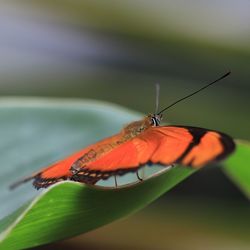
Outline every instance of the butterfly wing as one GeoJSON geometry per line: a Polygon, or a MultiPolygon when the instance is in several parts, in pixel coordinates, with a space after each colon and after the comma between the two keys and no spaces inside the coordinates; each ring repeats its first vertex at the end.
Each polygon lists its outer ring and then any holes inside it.
{"type": "Polygon", "coordinates": [[[159,126],[155,127],[151,127],[137,136],[121,143],[122,134],[118,134],[114,136],[105,139],[82,150],[51,166],[44,169],[30,177],[29,177],[16,184],[21,183],[32,178],[35,179],[33,183],[36,188],[46,187],[59,181],[69,179],[91,184],[95,184],[98,180],[107,178],[112,175],[120,175],[124,173],[137,170],[144,165],[148,163],[158,163],[168,166],[176,163],[197,168],[207,164],[213,161],[222,159],[232,152],[235,147],[233,140],[228,136],[222,133],[201,128],[178,126],[159,126]]]}
{"type": "Polygon", "coordinates": [[[151,156],[150,160],[154,163],[158,162],[164,165],[176,163],[197,168],[201,167],[214,161],[221,160],[234,151],[235,147],[235,143],[231,137],[223,133],[216,131],[208,130],[203,128],[184,126],[164,126],[152,128],[152,132],[154,135],[161,134],[161,144],[156,152],[151,156]]]}
{"type": "MultiPolygon", "coordinates": [[[[138,169],[140,165],[144,165],[148,161],[150,156],[157,146],[155,143],[150,143],[140,138],[134,138],[121,143],[122,139],[122,134],[117,134],[116,136],[110,137],[88,147],[70,156],[65,159],[54,164],[53,165],[42,170],[33,176],[34,180],[33,185],[38,188],[46,187],[59,181],[69,179],[90,184],[94,184],[101,179],[106,179],[110,176],[116,174],[121,174],[138,169]]],[[[31,178],[28,176],[27,180],[31,178]]]]}
{"type": "Polygon", "coordinates": [[[145,164],[152,162],[157,163],[161,163],[165,165],[169,165],[173,163],[173,159],[175,159],[181,154],[179,153],[185,151],[192,139],[192,136],[188,133],[186,129],[178,129],[178,131],[167,130],[167,134],[163,133],[158,129],[153,127],[148,129],[144,132],[114,148],[114,149],[88,164],[82,164],[80,160],[75,163],[78,170],[73,177],[73,180],[81,182],[94,184],[101,179],[105,179],[113,175],[121,175],[127,172],[136,171],[145,164]],[[161,154],[161,161],[156,158],[154,162],[152,158],[156,153],[159,157],[161,154]]]}
{"type": "Polygon", "coordinates": [[[95,160],[87,164],[82,163],[78,161],[73,165],[73,169],[76,164],[78,170],[71,179],[77,181],[92,184],[96,183],[99,179],[106,179],[113,175],[121,175],[127,172],[136,171],[140,167],[148,162],[150,157],[155,150],[157,146],[153,143],[149,143],[146,141],[139,138],[133,138],[112,149],[112,150],[100,157],[95,160]]]}
{"type": "MultiPolygon", "coordinates": [[[[50,185],[62,180],[70,179],[73,174],[70,170],[71,167],[75,161],[76,161],[84,155],[88,154],[91,150],[102,147],[110,143],[112,143],[118,140],[121,136],[120,134],[116,134],[116,135],[106,138],[77,152],[69,156],[64,159],[57,162],[52,165],[51,165],[36,172],[30,176],[24,178],[14,183],[10,186],[11,190],[15,188],[21,184],[26,182],[32,179],[34,179],[33,185],[37,188],[39,189],[40,188],[47,187],[50,185]]],[[[111,148],[108,149],[111,150],[111,148]]]]}
{"type": "Polygon", "coordinates": [[[100,179],[105,179],[112,175],[120,175],[124,173],[137,170],[142,166],[148,163],[159,163],[168,166],[177,163],[198,168],[211,162],[217,160],[222,159],[232,152],[235,147],[233,140],[228,136],[222,133],[201,128],[192,127],[164,126],[159,127],[152,127],[137,136],[115,148],[103,156],[94,161],[84,166],[77,172],[73,178],[74,180],[89,183],[95,183],[100,179]]]}

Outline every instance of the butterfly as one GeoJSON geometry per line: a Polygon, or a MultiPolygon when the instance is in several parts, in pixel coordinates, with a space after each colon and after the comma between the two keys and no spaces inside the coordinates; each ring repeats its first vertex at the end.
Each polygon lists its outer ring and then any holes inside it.
{"type": "MultiPolygon", "coordinates": [[[[24,179],[13,184],[10,188],[14,188],[24,182],[34,179],[33,184],[37,189],[44,188],[63,180],[70,180],[92,185],[96,184],[100,180],[105,180],[112,176],[122,175],[131,172],[136,172],[139,180],[143,180],[138,176],[138,170],[147,164],[160,164],[164,166],[171,166],[178,164],[195,168],[200,168],[212,162],[224,159],[235,150],[235,144],[232,138],[224,133],[199,127],[170,125],[162,126],[160,124],[162,120],[164,111],[181,101],[195,94],[229,75],[229,72],[213,82],[185,97],[180,99],[162,110],[148,115],[141,120],[132,122],[123,128],[119,133],[91,145],[43,169],[24,179]]],[[[158,96],[157,98],[157,110],[158,108],[158,96]]]]}

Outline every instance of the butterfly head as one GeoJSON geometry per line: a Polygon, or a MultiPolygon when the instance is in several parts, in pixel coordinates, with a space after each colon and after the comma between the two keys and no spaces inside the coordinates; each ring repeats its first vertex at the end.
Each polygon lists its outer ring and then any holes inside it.
{"type": "Polygon", "coordinates": [[[161,114],[151,114],[149,115],[151,126],[159,126],[161,122],[163,115],[161,114]]]}

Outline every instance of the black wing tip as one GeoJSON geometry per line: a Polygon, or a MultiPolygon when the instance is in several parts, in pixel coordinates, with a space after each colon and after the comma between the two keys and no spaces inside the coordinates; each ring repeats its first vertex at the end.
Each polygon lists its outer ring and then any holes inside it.
{"type": "MultiPolygon", "coordinates": [[[[236,148],[236,144],[233,138],[229,135],[223,132],[222,132],[215,130],[211,130],[205,129],[203,130],[214,132],[220,135],[220,141],[223,146],[224,151],[214,159],[217,161],[219,161],[224,159],[229,155],[234,152],[236,148]]],[[[197,127],[192,127],[184,126],[191,131],[193,131],[191,130],[196,128],[197,127]]]]}
{"type": "Polygon", "coordinates": [[[46,188],[51,185],[63,179],[61,178],[49,178],[51,179],[42,178],[40,172],[39,174],[27,177],[19,180],[10,185],[9,188],[10,190],[14,190],[15,189],[21,185],[25,183],[34,179],[33,183],[32,183],[34,187],[38,190],[41,188],[46,188]]]}
{"type": "Polygon", "coordinates": [[[221,137],[220,136],[220,141],[223,146],[224,150],[224,152],[215,159],[219,161],[224,159],[228,156],[235,151],[236,147],[236,144],[233,138],[230,136],[224,133],[220,133],[221,137]]]}
{"type": "Polygon", "coordinates": [[[45,178],[41,177],[41,174],[39,174],[34,177],[33,186],[38,190],[42,188],[46,188],[58,182],[63,181],[68,179],[67,177],[63,176],[64,177],[54,178],[45,178]]]}
{"type": "MultiPolygon", "coordinates": [[[[191,126],[173,125],[175,127],[179,127],[186,128],[194,137],[197,136],[198,136],[199,140],[206,132],[214,132],[220,135],[220,141],[223,147],[223,152],[216,157],[211,161],[219,161],[223,160],[228,156],[235,151],[236,147],[236,144],[233,138],[227,134],[216,130],[209,129],[191,126]]],[[[181,163],[181,159],[183,159],[188,152],[186,152],[184,156],[180,158],[180,161],[178,158],[178,162],[181,163]]],[[[192,166],[192,162],[186,165],[192,166]]],[[[192,149],[193,145],[191,145],[189,149],[190,150],[192,149]]]]}

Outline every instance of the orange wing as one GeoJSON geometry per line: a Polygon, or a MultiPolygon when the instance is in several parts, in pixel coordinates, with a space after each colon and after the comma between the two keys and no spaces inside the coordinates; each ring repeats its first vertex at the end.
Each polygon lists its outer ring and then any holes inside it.
{"type": "Polygon", "coordinates": [[[175,163],[180,163],[180,164],[197,168],[201,167],[207,164],[216,160],[220,160],[224,158],[232,152],[235,148],[235,144],[232,138],[225,134],[220,132],[209,130],[202,128],[183,126],[165,126],[159,127],[152,128],[156,134],[161,132],[162,136],[161,144],[156,152],[151,156],[150,160],[154,163],[158,162],[165,165],[169,165],[175,163]]]}
{"type": "Polygon", "coordinates": [[[74,162],[76,161],[82,156],[86,154],[91,150],[100,147],[109,143],[116,142],[121,136],[120,134],[116,134],[116,135],[106,138],[77,152],[66,158],[57,162],[50,166],[42,169],[37,172],[14,183],[10,186],[11,190],[15,188],[21,184],[28,181],[32,179],[35,179],[33,183],[33,185],[37,188],[47,187],[50,185],[62,180],[70,179],[73,175],[70,169],[74,162]]]}
{"type": "Polygon", "coordinates": [[[114,174],[122,174],[131,171],[135,171],[140,167],[148,162],[152,154],[157,148],[160,142],[157,138],[152,138],[152,141],[145,140],[143,137],[136,137],[120,144],[118,142],[122,139],[122,134],[117,134],[117,135],[107,138],[80,151],[65,159],[54,164],[53,165],[42,170],[31,177],[29,177],[25,180],[35,179],[33,183],[36,188],[46,187],[59,181],[69,179],[90,184],[94,184],[101,179],[105,179],[114,174]],[[89,158],[93,158],[88,160],[88,154],[92,154],[89,158]],[[106,151],[100,155],[96,152],[101,152],[106,151]],[[113,143],[115,147],[111,147],[113,143]]]}
{"type": "Polygon", "coordinates": [[[72,179],[76,181],[95,184],[99,179],[105,179],[112,175],[121,175],[124,173],[131,171],[136,171],[142,166],[148,163],[159,163],[168,166],[177,163],[198,168],[215,160],[222,159],[234,150],[235,145],[232,139],[228,136],[219,132],[206,130],[206,129],[190,127],[166,126],[150,128],[136,137],[122,144],[96,160],[85,165],[76,172],[72,179]]]}
{"type": "Polygon", "coordinates": [[[27,178],[21,182],[35,178],[33,183],[36,188],[46,187],[61,180],[69,179],[81,182],[92,184],[96,183],[99,179],[105,179],[112,175],[121,175],[130,171],[137,171],[139,168],[148,163],[158,163],[168,166],[177,163],[198,168],[215,160],[222,159],[233,151],[235,147],[233,140],[228,136],[222,133],[201,128],[177,126],[159,126],[155,127],[151,127],[137,136],[125,142],[121,142],[122,135],[118,134],[103,140],[82,150],[51,166],[40,171],[32,176],[27,178]]]}
{"type": "Polygon", "coordinates": [[[106,179],[112,175],[121,175],[127,172],[132,171],[136,171],[140,167],[148,162],[150,157],[157,147],[154,143],[150,143],[150,144],[146,141],[136,137],[114,148],[110,151],[97,159],[87,164],[83,164],[82,163],[83,167],[81,167],[81,161],[77,167],[78,160],[72,167],[71,171],[77,170],[71,179],[76,181],[81,182],[92,184],[96,183],[99,179],[106,179]],[[76,165],[76,168],[73,167],[76,165]]]}

